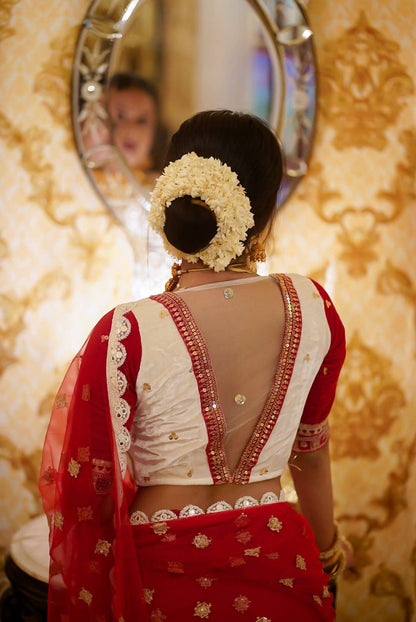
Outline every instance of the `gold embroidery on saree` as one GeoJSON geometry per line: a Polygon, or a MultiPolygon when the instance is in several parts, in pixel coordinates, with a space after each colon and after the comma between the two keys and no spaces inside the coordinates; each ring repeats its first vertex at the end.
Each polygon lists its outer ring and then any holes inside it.
{"type": "Polygon", "coordinates": [[[87,506],[83,507],[77,507],[77,511],[78,519],[79,522],[85,520],[91,520],[93,517],[93,511],[91,506],[87,506]]]}
{"type": "Polygon", "coordinates": [[[192,542],[193,545],[197,548],[203,549],[208,547],[211,544],[212,540],[204,534],[198,533],[194,538],[192,542]]]}
{"type": "Polygon", "coordinates": [[[90,457],[90,451],[89,447],[79,447],[78,450],[77,458],[79,462],[83,463],[84,462],[88,462],[90,457]]]}
{"type": "Polygon", "coordinates": [[[235,608],[237,612],[241,613],[245,613],[248,609],[251,603],[251,602],[247,597],[243,595],[240,595],[234,599],[233,607],[235,608]]]}
{"type": "Polygon", "coordinates": [[[111,547],[111,543],[105,540],[99,539],[96,545],[95,549],[95,553],[100,554],[106,556],[109,554],[111,547]]]}
{"type": "Polygon", "coordinates": [[[296,557],[296,566],[298,569],[305,570],[307,569],[305,560],[302,556],[298,554],[296,557]]]}
{"type": "Polygon", "coordinates": [[[61,408],[66,408],[68,405],[67,397],[66,394],[58,394],[56,398],[56,407],[60,409],[61,408]]]}
{"type": "Polygon", "coordinates": [[[82,392],[81,397],[82,401],[86,401],[86,402],[90,401],[91,395],[91,388],[89,384],[84,384],[82,387],[82,392]]]}
{"type": "Polygon", "coordinates": [[[80,466],[81,466],[77,461],[72,458],[68,464],[68,471],[72,477],[77,478],[80,470],[80,466]]]}
{"type": "Polygon", "coordinates": [[[277,533],[281,531],[283,525],[282,523],[277,517],[271,516],[268,521],[267,526],[269,529],[277,533]]]}
{"type": "Polygon", "coordinates": [[[87,605],[90,606],[92,601],[93,596],[89,591],[82,587],[79,593],[79,599],[85,602],[86,602],[87,605]]]}
{"type": "Polygon", "coordinates": [[[259,557],[260,555],[261,546],[258,547],[247,549],[244,550],[244,555],[246,556],[255,557],[259,557]]]}
{"type": "Polygon", "coordinates": [[[210,616],[212,603],[202,602],[198,601],[195,607],[194,612],[194,616],[202,619],[206,619],[210,616]]]}
{"type": "Polygon", "coordinates": [[[152,603],[155,589],[145,588],[143,590],[144,597],[146,604],[150,605],[152,603]]]}

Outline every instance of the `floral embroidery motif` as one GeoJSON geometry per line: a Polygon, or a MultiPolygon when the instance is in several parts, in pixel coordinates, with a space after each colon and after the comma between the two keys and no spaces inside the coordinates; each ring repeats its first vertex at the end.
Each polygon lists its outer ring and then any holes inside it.
{"type": "Polygon", "coordinates": [[[282,578],[284,579],[280,579],[279,582],[280,583],[285,586],[292,588],[293,588],[294,579],[292,578],[282,578]]]}
{"type": "Polygon", "coordinates": [[[211,612],[211,603],[203,602],[198,601],[196,606],[195,607],[194,612],[194,616],[203,619],[207,619],[209,616],[211,612]]]}
{"type": "Polygon", "coordinates": [[[161,540],[163,542],[167,543],[172,542],[176,540],[176,535],[171,533],[168,533],[162,537],[161,540]]]}
{"type": "Polygon", "coordinates": [[[91,506],[86,506],[84,507],[78,507],[77,510],[78,517],[78,521],[89,520],[93,519],[93,511],[91,506]]]}
{"type": "Polygon", "coordinates": [[[316,595],[313,595],[313,597],[314,601],[318,603],[321,607],[322,605],[322,601],[320,597],[316,595]]]}
{"type": "Polygon", "coordinates": [[[169,435],[169,440],[178,440],[179,437],[176,432],[171,432],[169,435]]]}
{"type": "Polygon", "coordinates": [[[150,617],[150,622],[162,622],[167,619],[165,615],[162,613],[160,609],[155,609],[157,610],[152,611],[150,617]]]}
{"type": "Polygon", "coordinates": [[[203,549],[208,547],[211,544],[212,540],[204,534],[198,533],[194,538],[192,542],[193,545],[197,548],[203,549]]]}
{"type": "Polygon", "coordinates": [[[68,406],[68,403],[66,394],[58,394],[56,398],[56,407],[59,408],[64,408],[68,406]]]}
{"type": "Polygon", "coordinates": [[[310,355],[308,352],[304,357],[304,359],[303,360],[307,362],[309,362],[311,359],[310,355]]]}
{"type": "Polygon", "coordinates": [[[166,522],[159,522],[157,523],[152,523],[151,527],[153,531],[156,535],[164,535],[169,529],[169,527],[166,522]]]}
{"type": "Polygon", "coordinates": [[[189,478],[193,476],[193,469],[190,469],[187,473],[187,477],[189,478]]]}
{"type": "Polygon", "coordinates": [[[241,613],[245,613],[248,609],[251,603],[251,602],[247,597],[243,595],[239,595],[239,596],[235,598],[233,605],[237,612],[241,613]]]}
{"type": "Polygon", "coordinates": [[[296,558],[296,566],[298,569],[305,570],[307,569],[305,560],[301,555],[297,555],[296,558]]]}
{"type": "Polygon", "coordinates": [[[59,529],[62,530],[64,521],[64,518],[61,512],[56,511],[54,515],[54,526],[59,529]]]}
{"type": "Polygon", "coordinates": [[[230,566],[233,567],[238,567],[245,564],[245,560],[241,557],[229,557],[230,566]]]}
{"type": "Polygon", "coordinates": [[[242,512],[234,521],[235,525],[240,528],[243,527],[247,526],[249,522],[248,519],[247,514],[243,513],[242,512]]]}
{"type": "Polygon", "coordinates": [[[196,579],[196,580],[202,588],[207,589],[211,587],[214,581],[215,580],[209,577],[200,577],[196,579]]]}
{"type": "Polygon", "coordinates": [[[79,593],[79,600],[81,600],[87,603],[88,606],[90,606],[93,597],[91,593],[87,590],[85,588],[81,588],[80,592],[79,593]]]}
{"type": "Polygon", "coordinates": [[[80,470],[80,464],[72,458],[68,464],[68,471],[72,477],[73,477],[77,478],[80,470]]]}
{"type": "Polygon", "coordinates": [[[90,451],[89,447],[82,447],[78,448],[77,458],[79,462],[83,463],[84,462],[88,462],[90,457],[90,451]]]}
{"type": "Polygon", "coordinates": [[[253,548],[244,550],[244,555],[254,557],[259,557],[260,555],[261,546],[253,548]]]}
{"type": "Polygon", "coordinates": [[[89,571],[93,574],[100,574],[101,570],[99,562],[92,560],[94,561],[90,561],[88,565],[89,571]]]}
{"type": "Polygon", "coordinates": [[[323,598],[330,598],[331,596],[331,594],[328,586],[326,584],[323,589],[323,598]]]}
{"type": "Polygon", "coordinates": [[[43,472],[42,479],[49,483],[52,483],[55,479],[55,471],[53,467],[49,466],[47,470],[43,472]]]}
{"type": "Polygon", "coordinates": [[[155,589],[145,588],[143,590],[144,597],[146,604],[150,605],[152,603],[155,589]]]}
{"type": "Polygon", "coordinates": [[[82,386],[82,390],[81,397],[82,401],[86,401],[86,402],[90,401],[91,395],[91,388],[89,384],[86,384],[82,386]]]}
{"type": "Polygon", "coordinates": [[[264,617],[258,617],[256,618],[256,622],[272,622],[271,619],[267,618],[263,616],[264,617]]]}
{"type": "Polygon", "coordinates": [[[267,526],[269,529],[277,533],[281,531],[283,525],[282,523],[277,517],[271,516],[268,521],[267,526]]]}
{"type": "Polygon", "coordinates": [[[109,554],[111,547],[111,543],[105,540],[99,539],[96,545],[95,549],[95,553],[100,554],[106,556],[109,554]]]}
{"type": "Polygon", "coordinates": [[[248,531],[247,530],[245,531],[241,531],[237,533],[236,538],[238,542],[244,545],[248,543],[252,538],[252,534],[248,531]]]}
{"type": "Polygon", "coordinates": [[[184,574],[184,565],[182,562],[178,561],[168,561],[167,564],[167,571],[173,574],[184,574]]]}
{"type": "Polygon", "coordinates": [[[101,335],[101,339],[100,337],[101,343],[105,343],[104,342],[109,340],[109,336],[107,335],[101,335]]]}
{"type": "Polygon", "coordinates": [[[151,390],[151,385],[148,383],[143,383],[143,391],[148,392],[152,391],[151,390]]]}
{"type": "Polygon", "coordinates": [[[329,300],[325,300],[325,305],[326,303],[327,308],[330,308],[332,305],[330,301],[329,300]]]}
{"type": "Polygon", "coordinates": [[[269,559],[273,560],[277,560],[279,557],[279,553],[277,552],[270,552],[272,553],[267,553],[266,556],[269,559]]]}
{"type": "Polygon", "coordinates": [[[109,342],[109,362],[111,390],[109,394],[110,400],[110,407],[118,454],[122,474],[124,477],[127,467],[127,458],[126,454],[130,447],[131,439],[128,429],[124,427],[130,416],[130,408],[127,402],[123,397],[128,384],[125,374],[119,369],[124,363],[127,357],[127,351],[125,346],[120,342],[128,337],[131,331],[131,324],[128,318],[121,314],[126,309],[126,305],[117,308],[114,317],[114,324],[115,328],[111,333],[111,339],[109,342]]]}

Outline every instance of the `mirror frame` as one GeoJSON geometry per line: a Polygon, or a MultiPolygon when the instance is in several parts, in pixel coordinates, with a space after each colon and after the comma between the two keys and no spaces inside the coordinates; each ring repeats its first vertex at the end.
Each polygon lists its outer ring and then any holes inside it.
{"type": "MultiPolygon", "coordinates": [[[[283,81],[276,134],[283,148],[286,166],[277,202],[278,208],[283,205],[307,171],[314,137],[317,105],[316,70],[316,59],[311,30],[303,6],[296,0],[240,0],[248,3],[254,10],[267,31],[274,45],[279,62],[283,81]]],[[[93,0],[81,27],[77,43],[73,67],[72,84],[72,122],[77,151],[88,177],[100,198],[121,224],[126,227],[126,221],[118,212],[116,195],[110,196],[104,186],[98,182],[95,171],[98,167],[91,156],[91,149],[84,150],[81,128],[82,119],[96,102],[106,94],[106,87],[114,44],[122,38],[131,17],[146,0],[93,0]]],[[[136,200],[145,210],[149,210],[149,190],[143,187],[129,168],[115,146],[107,145],[109,158],[117,161],[117,167],[124,180],[122,197],[136,200]]]]}

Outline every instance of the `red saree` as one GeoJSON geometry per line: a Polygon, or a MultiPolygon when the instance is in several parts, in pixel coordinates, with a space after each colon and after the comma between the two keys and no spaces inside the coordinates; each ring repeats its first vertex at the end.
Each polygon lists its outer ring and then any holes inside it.
{"type": "MultiPolygon", "coordinates": [[[[45,511],[50,523],[50,576],[48,621],[151,622],[205,619],[216,622],[231,620],[274,622],[278,616],[292,621],[333,620],[335,616],[325,574],[322,570],[312,532],[304,519],[284,502],[143,525],[130,525],[129,506],[136,491],[129,470],[119,460],[129,449],[131,425],[137,405],[136,381],[141,362],[141,341],[137,319],[128,306],[123,306],[124,323],[113,325],[113,312],[108,313],[95,327],[87,342],[72,363],[56,398],[43,452],[40,485],[45,511]],[[109,384],[119,393],[114,408],[110,409],[109,384]],[[116,364],[117,374],[109,374],[109,359],[116,364]],[[118,330],[118,343],[113,352],[111,337],[118,330]]],[[[339,340],[335,338],[306,402],[302,443],[315,449],[326,440],[325,432],[314,433],[330,410],[344,353],[343,332],[339,340]]]]}

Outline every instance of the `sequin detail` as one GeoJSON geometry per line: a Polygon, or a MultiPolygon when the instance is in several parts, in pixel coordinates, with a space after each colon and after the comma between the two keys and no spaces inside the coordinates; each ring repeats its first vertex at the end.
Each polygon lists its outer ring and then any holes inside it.
{"type": "Polygon", "coordinates": [[[302,325],[302,319],[300,303],[296,290],[290,278],[283,274],[271,275],[280,285],[285,308],[286,321],[280,356],[271,388],[261,415],[234,472],[232,481],[236,483],[245,483],[249,482],[252,468],[256,465],[261,452],[271,434],[279,416],[287,391],[293,371],[296,357],[299,348],[302,325]]]}
{"type": "Polygon", "coordinates": [[[194,612],[194,616],[203,619],[208,619],[210,615],[211,611],[211,603],[202,602],[198,601],[195,607],[194,612]]]}

